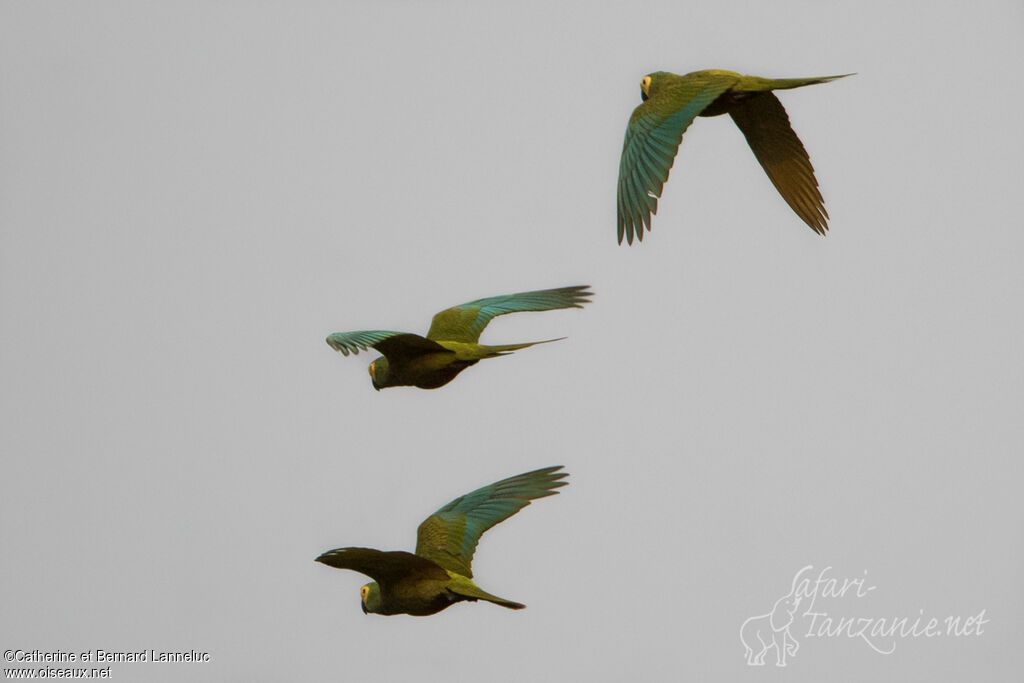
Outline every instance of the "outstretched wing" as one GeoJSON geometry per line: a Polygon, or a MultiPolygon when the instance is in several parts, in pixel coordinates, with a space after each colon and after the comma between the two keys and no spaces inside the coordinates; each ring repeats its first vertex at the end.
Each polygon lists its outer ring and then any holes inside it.
{"type": "Polygon", "coordinates": [[[478,489],[454,500],[437,511],[419,526],[416,554],[450,571],[472,578],[471,563],[480,536],[493,526],[507,519],[535,499],[557,494],[556,489],[569,483],[561,480],[568,476],[568,472],[558,472],[562,466],[553,466],[511,477],[478,489]]]}
{"type": "Polygon", "coordinates": [[[728,111],[732,118],[743,133],[750,147],[771,181],[785,200],[798,216],[813,230],[823,236],[827,230],[827,215],[809,157],[803,145],[791,127],[787,114],[778,98],[772,92],[762,92],[749,97],[728,111]]]}
{"type": "Polygon", "coordinates": [[[435,342],[415,334],[389,331],[355,331],[357,332],[333,333],[326,338],[327,344],[344,355],[357,354],[361,350],[367,350],[371,347],[376,349],[391,361],[404,360],[427,353],[442,352],[451,352],[435,342]]]}
{"type": "Polygon", "coordinates": [[[368,548],[348,547],[330,550],[323,553],[315,560],[332,567],[353,570],[368,576],[379,583],[384,590],[403,579],[416,578],[447,580],[448,576],[444,569],[428,559],[403,551],[391,551],[387,552],[368,548]]]}
{"type": "Polygon", "coordinates": [[[447,309],[436,314],[427,335],[428,339],[435,340],[477,343],[483,330],[493,317],[516,312],[541,311],[569,308],[581,308],[583,304],[589,302],[592,292],[588,291],[589,286],[573,286],[561,288],[518,293],[481,299],[447,309]]]}
{"type": "Polygon", "coordinates": [[[676,77],[634,110],[627,127],[620,163],[617,196],[617,210],[618,216],[617,235],[620,245],[624,236],[631,245],[635,236],[642,241],[644,229],[651,230],[651,215],[657,212],[657,200],[668,177],[684,133],[695,117],[736,81],[731,75],[689,75],[685,77],[676,77]]]}

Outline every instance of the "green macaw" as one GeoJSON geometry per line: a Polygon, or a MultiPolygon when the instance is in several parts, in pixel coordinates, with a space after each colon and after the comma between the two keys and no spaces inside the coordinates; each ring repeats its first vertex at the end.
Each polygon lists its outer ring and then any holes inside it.
{"type": "Polygon", "coordinates": [[[463,370],[482,359],[505,355],[523,348],[560,339],[495,346],[478,344],[479,337],[492,318],[509,313],[531,311],[543,311],[567,308],[582,308],[592,295],[587,286],[573,286],[484,298],[444,310],[435,315],[426,337],[410,333],[390,331],[361,331],[331,334],[325,339],[329,345],[346,356],[373,347],[384,355],[369,364],[369,373],[375,389],[397,386],[414,386],[424,389],[434,389],[447,384],[463,370]]]}
{"type": "Polygon", "coordinates": [[[483,600],[512,609],[522,609],[526,605],[491,595],[478,587],[472,580],[471,564],[478,541],[484,532],[515,514],[533,500],[557,494],[557,488],[567,485],[568,472],[558,472],[563,466],[553,466],[514,476],[483,487],[457,498],[438,510],[418,526],[416,554],[400,551],[386,552],[368,548],[352,547],[334,549],[321,554],[315,561],[337,568],[350,569],[364,574],[375,580],[361,587],[362,612],[387,615],[408,614],[415,616],[432,615],[458,602],[483,600]]]}
{"type": "Polygon", "coordinates": [[[619,244],[625,238],[632,245],[634,235],[642,241],[645,229],[651,230],[651,215],[656,213],[657,204],[685,131],[696,116],[715,116],[728,113],[743,133],[750,147],[775,187],[798,216],[813,230],[823,236],[827,230],[827,214],[807,152],[791,127],[783,106],[771,91],[827,82],[853,74],[817,78],[769,79],[720,70],[705,70],[682,75],[656,71],[641,80],[642,103],[632,113],[626,132],[620,163],[617,197],[619,244]]]}

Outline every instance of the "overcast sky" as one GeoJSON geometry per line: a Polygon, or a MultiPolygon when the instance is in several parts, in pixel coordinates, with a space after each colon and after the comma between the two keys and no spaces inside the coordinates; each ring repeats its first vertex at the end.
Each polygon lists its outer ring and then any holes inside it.
{"type": "Polygon", "coordinates": [[[1014,675],[1024,603],[1021,324],[1024,149],[1016,71],[1024,61],[1024,7],[1016,0],[968,3],[672,2],[637,3],[311,2],[5,2],[0,5],[0,531],[0,646],[5,650],[209,651],[209,663],[112,664],[114,681],[1007,680],[1014,675]],[[729,117],[698,119],[687,133],[648,238],[632,248],[615,244],[615,186],[623,133],[645,73],[708,68],[772,77],[858,75],[778,95],[812,158],[831,219],[828,237],[814,235],[776,193],[729,117]],[[417,524],[453,497],[513,474],[561,463],[571,484],[484,535],[473,566],[481,588],[529,606],[520,612],[466,602],[430,618],[364,616],[358,606],[363,576],[314,563],[321,551],[347,545],[413,550],[417,524]],[[502,316],[485,331],[485,344],[569,337],[474,366],[441,390],[372,389],[366,367],[376,353],[343,358],[322,341],[329,332],[387,328],[424,334],[435,311],[487,295],[589,283],[596,297],[585,309],[502,316]],[[983,634],[881,639],[896,650],[882,655],[860,638],[813,636],[805,599],[789,632],[801,645],[784,668],[747,666],[739,629],[746,619],[768,613],[802,568],[875,586],[862,597],[819,598],[818,613],[874,619],[985,615],[983,634]]]}

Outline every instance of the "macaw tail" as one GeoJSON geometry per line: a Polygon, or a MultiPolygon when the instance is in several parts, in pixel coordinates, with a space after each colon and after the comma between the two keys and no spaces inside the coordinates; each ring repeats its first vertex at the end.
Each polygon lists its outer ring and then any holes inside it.
{"type": "Polygon", "coordinates": [[[526,608],[524,604],[497,597],[488,593],[469,581],[459,582],[459,585],[450,587],[451,590],[469,601],[483,600],[511,609],[521,609],[526,608]]]}
{"type": "Polygon", "coordinates": [[[506,608],[517,610],[526,608],[524,604],[495,597],[494,595],[486,598],[480,598],[488,601],[506,608]]]}
{"type": "Polygon", "coordinates": [[[773,79],[749,76],[744,76],[733,89],[746,92],[759,92],[782,89],[789,89],[828,82],[849,76],[853,73],[840,75],[824,77],[773,79]]]}
{"type": "Polygon", "coordinates": [[[559,341],[565,339],[566,337],[561,338],[517,344],[489,346],[485,345],[480,345],[480,350],[485,354],[481,357],[488,358],[498,356],[507,355],[512,352],[521,349],[529,347],[534,345],[559,341]]]}

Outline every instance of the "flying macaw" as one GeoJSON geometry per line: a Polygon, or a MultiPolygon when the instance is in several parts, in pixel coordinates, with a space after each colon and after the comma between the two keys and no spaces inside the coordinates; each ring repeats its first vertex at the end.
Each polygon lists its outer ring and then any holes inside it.
{"type": "Polygon", "coordinates": [[[337,568],[350,569],[371,577],[374,581],[360,588],[362,612],[387,615],[406,614],[417,616],[432,615],[458,602],[483,600],[512,609],[522,609],[526,605],[491,595],[475,585],[471,568],[473,555],[481,535],[490,528],[514,515],[533,500],[557,494],[557,488],[567,485],[568,472],[558,472],[563,466],[553,466],[507,478],[457,498],[438,510],[418,526],[416,554],[400,551],[386,552],[368,548],[352,547],[334,549],[321,554],[315,561],[337,568]]]}
{"type": "Polygon", "coordinates": [[[373,347],[384,355],[370,363],[368,370],[375,389],[397,386],[414,386],[424,389],[434,389],[447,384],[463,370],[482,359],[505,355],[523,348],[560,339],[495,346],[478,344],[479,336],[492,318],[509,313],[531,311],[543,311],[567,308],[582,308],[592,295],[587,286],[573,286],[484,298],[444,310],[435,315],[426,337],[410,333],[390,331],[361,331],[331,334],[326,339],[327,344],[345,356],[373,347]]]}
{"type": "Polygon", "coordinates": [[[771,91],[827,82],[850,75],[811,78],[769,79],[720,70],[704,70],[681,76],[666,72],[651,73],[641,80],[641,104],[634,110],[629,120],[620,161],[617,196],[618,243],[625,237],[631,245],[635,236],[642,241],[645,229],[651,230],[651,215],[656,213],[657,204],[685,131],[696,116],[715,116],[728,113],[743,133],[750,147],[775,187],[793,210],[811,229],[823,236],[827,230],[827,214],[807,152],[791,127],[783,106],[771,91]]]}

